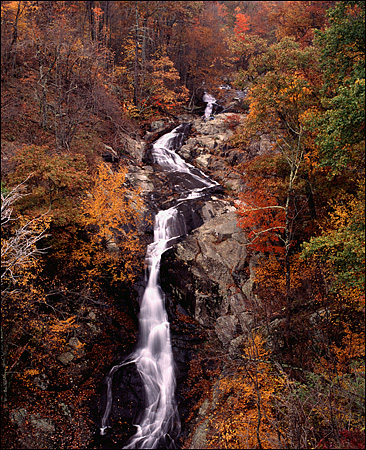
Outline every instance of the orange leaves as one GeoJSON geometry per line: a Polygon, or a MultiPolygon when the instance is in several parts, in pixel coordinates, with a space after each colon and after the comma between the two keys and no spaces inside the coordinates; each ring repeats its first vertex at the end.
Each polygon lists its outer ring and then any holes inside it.
{"type": "Polygon", "coordinates": [[[276,33],[278,38],[280,39],[287,36],[292,36],[304,46],[311,45],[314,34],[314,29],[322,28],[325,24],[326,20],[326,10],[330,7],[332,2],[324,1],[288,1],[286,4],[278,5],[275,12],[273,12],[273,21],[276,21],[277,30],[276,33]]]}
{"type": "Polygon", "coordinates": [[[59,320],[55,323],[49,327],[51,333],[53,333],[57,334],[57,333],[70,331],[74,326],[75,328],[75,322],[76,316],[72,316],[64,320],[59,320]]]}
{"type": "Polygon", "coordinates": [[[275,448],[277,437],[273,426],[274,418],[273,403],[274,395],[282,389],[283,381],[280,376],[275,376],[273,368],[269,359],[269,353],[262,338],[258,332],[248,337],[243,346],[242,360],[239,366],[232,364],[225,370],[226,375],[222,376],[215,390],[216,403],[213,412],[209,418],[209,448],[275,448]]]}
{"type": "Polygon", "coordinates": [[[74,260],[86,269],[86,277],[98,278],[105,270],[111,274],[113,282],[119,282],[133,279],[135,274],[136,260],[141,250],[140,240],[137,231],[138,222],[140,218],[143,204],[138,191],[126,187],[126,178],[127,168],[123,168],[118,172],[112,172],[104,163],[98,166],[93,185],[88,197],[82,201],[83,223],[90,231],[91,241],[80,246],[73,253],[74,260]]]}
{"type": "Polygon", "coordinates": [[[275,196],[269,194],[267,190],[262,185],[262,190],[258,187],[253,191],[248,190],[240,196],[240,202],[237,210],[239,217],[237,225],[247,231],[249,240],[253,249],[257,251],[268,251],[283,254],[284,249],[281,243],[281,233],[285,228],[285,208],[279,204],[275,196]]]}
{"type": "MultiPolygon", "coordinates": [[[[121,225],[129,225],[133,226],[140,213],[142,206],[142,201],[139,196],[139,192],[132,189],[128,189],[125,183],[126,179],[127,168],[125,167],[118,172],[112,172],[105,164],[99,164],[97,171],[89,197],[83,200],[82,205],[84,212],[84,217],[85,225],[90,225],[97,226],[99,230],[98,233],[101,238],[107,238],[111,233],[112,228],[117,228],[121,225]]],[[[126,232],[120,231],[126,235],[126,232]]]]}
{"type": "Polygon", "coordinates": [[[236,16],[236,21],[234,31],[235,35],[240,38],[238,39],[244,40],[245,38],[246,33],[249,29],[249,17],[244,14],[240,13],[239,12],[236,16]]]}
{"type": "Polygon", "coordinates": [[[180,77],[178,72],[175,68],[173,63],[167,55],[159,57],[158,54],[150,63],[150,75],[148,81],[147,92],[148,98],[143,105],[148,104],[149,96],[156,100],[154,105],[164,107],[168,109],[175,107],[178,107],[188,100],[188,90],[184,87],[178,87],[180,77]]]}

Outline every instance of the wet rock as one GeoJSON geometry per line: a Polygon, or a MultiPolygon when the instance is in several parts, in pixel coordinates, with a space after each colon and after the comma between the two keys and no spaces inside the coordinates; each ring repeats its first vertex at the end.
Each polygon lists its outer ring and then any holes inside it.
{"type": "Polygon", "coordinates": [[[254,322],[251,311],[257,299],[252,292],[256,261],[259,257],[249,257],[246,246],[247,239],[243,230],[238,227],[235,207],[227,202],[216,200],[209,200],[200,210],[204,223],[185,238],[175,245],[170,251],[163,255],[161,272],[163,289],[173,293],[200,324],[215,330],[218,337],[224,346],[228,346],[232,340],[242,333],[250,330],[254,322]],[[241,286],[245,286],[244,292],[241,286]]]}

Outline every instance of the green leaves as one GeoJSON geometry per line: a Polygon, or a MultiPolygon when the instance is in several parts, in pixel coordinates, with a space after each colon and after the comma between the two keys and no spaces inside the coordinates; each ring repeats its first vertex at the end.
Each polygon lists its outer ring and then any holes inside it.
{"type": "Polygon", "coordinates": [[[355,167],[364,167],[363,156],[364,152],[365,92],[365,7],[364,2],[338,2],[334,9],[330,10],[329,15],[330,26],[324,31],[318,34],[317,43],[320,53],[320,63],[324,76],[323,96],[322,101],[325,112],[319,115],[314,125],[319,131],[316,141],[320,151],[320,165],[332,167],[331,175],[338,174],[348,166],[355,167]]]}
{"type": "Polygon", "coordinates": [[[337,94],[332,99],[328,101],[328,108],[322,115],[318,117],[315,125],[319,130],[316,140],[320,150],[320,162],[322,166],[329,166],[332,170],[331,174],[334,175],[338,174],[348,166],[359,167],[363,165],[364,149],[364,123],[365,119],[364,115],[365,93],[365,78],[355,80],[354,84],[339,87],[337,94]]]}
{"type": "Polygon", "coordinates": [[[314,256],[327,263],[330,267],[335,277],[334,284],[334,289],[339,290],[344,287],[353,287],[362,290],[365,282],[364,268],[365,260],[365,203],[364,199],[365,187],[364,182],[360,187],[357,197],[344,195],[342,199],[338,199],[337,203],[333,202],[333,210],[326,228],[320,236],[311,238],[309,242],[303,245],[302,256],[306,258],[314,256]]]}
{"type": "Polygon", "coordinates": [[[341,85],[346,81],[353,81],[358,78],[364,78],[365,27],[365,6],[364,2],[358,1],[346,1],[337,3],[334,8],[330,9],[328,14],[330,26],[326,28],[323,32],[318,32],[316,42],[321,51],[321,67],[325,74],[325,88],[333,88],[335,81],[341,85]]]}

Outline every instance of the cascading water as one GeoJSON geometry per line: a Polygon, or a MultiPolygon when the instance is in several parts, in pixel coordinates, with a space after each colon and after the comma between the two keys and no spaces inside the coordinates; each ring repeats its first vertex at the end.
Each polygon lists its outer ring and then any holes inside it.
{"type": "Polygon", "coordinates": [[[203,100],[206,104],[207,103],[204,114],[204,119],[207,120],[209,119],[212,114],[214,104],[216,104],[216,100],[212,95],[205,92],[203,96],[203,100]]]}
{"type": "Polygon", "coordinates": [[[164,294],[159,284],[160,263],[162,254],[173,245],[180,236],[187,234],[187,229],[184,217],[180,210],[180,206],[191,199],[202,196],[205,190],[218,185],[207,177],[199,170],[185,162],[174,150],[182,145],[184,138],[184,124],[157,140],[153,146],[152,155],[155,163],[159,165],[162,170],[175,174],[182,182],[179,188],[181,195],[176,205],[166,210],[162,210],[156,215],[154,230],[154,240],[147,248],[146,260],[148,265],[148,281],[141,302],[139,318],[139,339],[136,351],[125,361],[113,367],[107,377],[107,402],[99,434],[103,435],[108,427],[108,420],[112,405],[112,382],[113,376],[117,370],[128,364],[135,363],[144,385],[145,397],[146,404],[135,434],[124,448],[156,449],[166,445],[174,446],[173,439],[179,434],[180,422],[175,397],[175,381],[174,364],[170,334],[170,329],[165,304],[164,294]]]}

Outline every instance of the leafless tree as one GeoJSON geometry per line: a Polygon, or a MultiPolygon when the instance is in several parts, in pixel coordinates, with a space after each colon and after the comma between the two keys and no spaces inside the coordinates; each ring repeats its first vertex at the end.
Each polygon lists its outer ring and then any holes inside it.
{"type": "Polygon", "coordinates": [[[27,221],[24,225],[19,226],[9,237],[6,237],[6,229],[15,221],[19,218],[13,217],[14,204],[25,195],[19,191],[28,179],[18,185],[7,194],[1,193],[1,227],[3,238],[1,244],[1,277],[2,285],[6,287],[7,283],[3,284],[3,280],[8,279],[13,283],[16,283],[16,273],[18,269],[25,266],[36,256],[45,252],[46,248],[40,249],[37,245],[42,239],[46,237],[46,228],[40,231],[34,226],[38,218],[27,221]]]}

